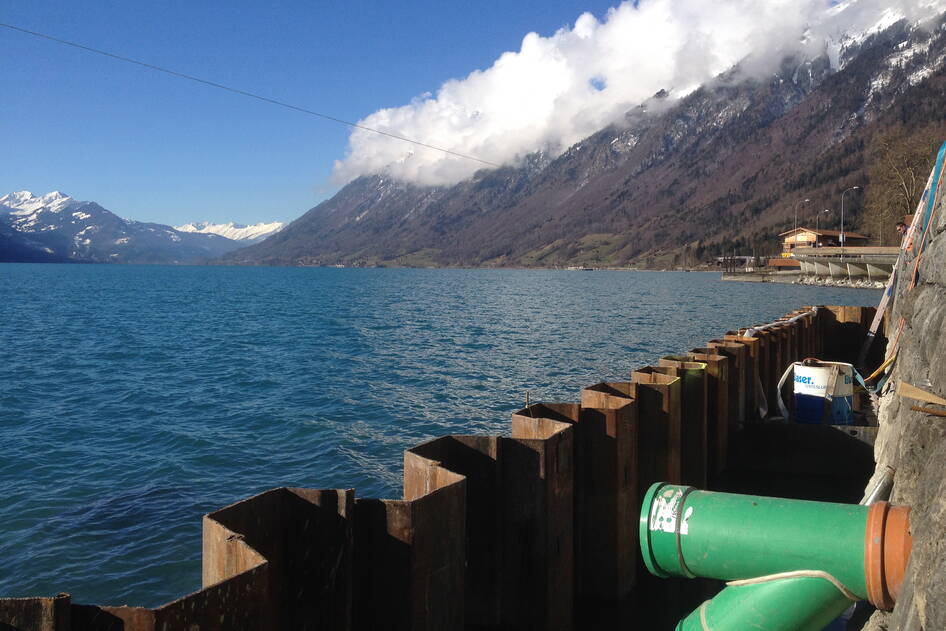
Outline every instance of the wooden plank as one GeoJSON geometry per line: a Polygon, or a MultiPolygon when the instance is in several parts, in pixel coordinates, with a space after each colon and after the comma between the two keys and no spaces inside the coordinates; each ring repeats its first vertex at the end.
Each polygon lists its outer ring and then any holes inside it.
{"type": "Polygon", "coordinates": [[[913,399],[931,403],[946,405],[946,399],[928,392],[901,380],[898,382],[897,393],[899,397],[913,399]]]}

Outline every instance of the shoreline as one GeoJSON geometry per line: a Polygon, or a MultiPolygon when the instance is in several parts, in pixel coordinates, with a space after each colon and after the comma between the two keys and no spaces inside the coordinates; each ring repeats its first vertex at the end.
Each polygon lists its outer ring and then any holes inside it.
{"type": "Polygon", "coordinates": [[[838,288],[869,289],[882,290],[886,287],[886,283],[879,281],[872,281],[865,279],[854,280],[842,278],[837,279],[813,276],[804,276],[794,273],[767,273],[763,272],[731,273],[723,272],[721,280],[726,281],[768,283],[777,283],[838,288]]]}

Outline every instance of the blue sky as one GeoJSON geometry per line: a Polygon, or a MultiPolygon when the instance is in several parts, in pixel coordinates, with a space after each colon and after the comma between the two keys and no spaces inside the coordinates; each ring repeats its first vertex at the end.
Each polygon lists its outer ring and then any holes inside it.
{"type": "MultiPolygon", "coordinates": [[[[344,156],[349,128],[8,30],[0,28],[0,82],[4,87],[0,126],[5,145],[0,162],[0,194],[25,189],[39,194],[58,189],[79,199],[93,200],[127,218],[174,224],[197,220],[254,222],[293,219],[334,192],[329,181],[333,161],[344,156]]],[[[550,35],[588,10],[600,19],[613,2],[543,0],[461,3],[437,1],[385,2],[212,2],[48,1],[6,1],[0,8],[0,21],[178,70],[349,120],[358,120],[381,108],[402,105],[426,91],[435,92],[443,82],[490,66],[503,51],[518,50],[526,32],[550,35]]]]}

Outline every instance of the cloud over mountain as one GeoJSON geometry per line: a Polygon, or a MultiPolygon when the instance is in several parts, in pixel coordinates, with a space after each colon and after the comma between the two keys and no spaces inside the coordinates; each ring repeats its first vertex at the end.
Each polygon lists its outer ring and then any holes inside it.
{"type": "MultiPolygon", "coordinates": [[[[379,110],[359,122],[363,125],[499,164],[514,164],[535,150],[555,155],[603,127],[617,121],[628,110],[665,88],[674,97],[683,96],[741,61],[742,72],[765,75],[787,54],[801,52],[812,58],[827,52],[835,64],[844,45],[905,17],[912,20],[946,9],[945,0],[850,0],[839,3],[826,0],[641,0],[624,2],[599,19],[589,13],[581,14],[572,27],[564,27],[547,38],[531,32],[524,37],[519,51],[503,53],[490,67],[444,83],[435,94],[422,94],[406,105],[379,110]]],[[[423,185],[448,185],[470,177],[483,164],[355,128],[350,136],[347,156],[335,163],[334,178],[341,184],[361,175],[380,173],[423,185]]]]}

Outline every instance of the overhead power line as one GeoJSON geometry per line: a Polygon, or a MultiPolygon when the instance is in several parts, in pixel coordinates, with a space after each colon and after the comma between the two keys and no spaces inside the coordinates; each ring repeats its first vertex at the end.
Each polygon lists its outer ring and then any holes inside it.
{"type": "Polygon", "coordinates": [[[475,161],[493,167],[500,167],[501,165],[475,157],[388,132],[352,122],[275,99],[177,71],[99,49],[6,23],[0,23],[0,27],[5,28],[48,40],[68,46],[153,70],[244,96],[358,129],[381,135],[457,157],[475,161]]]}

